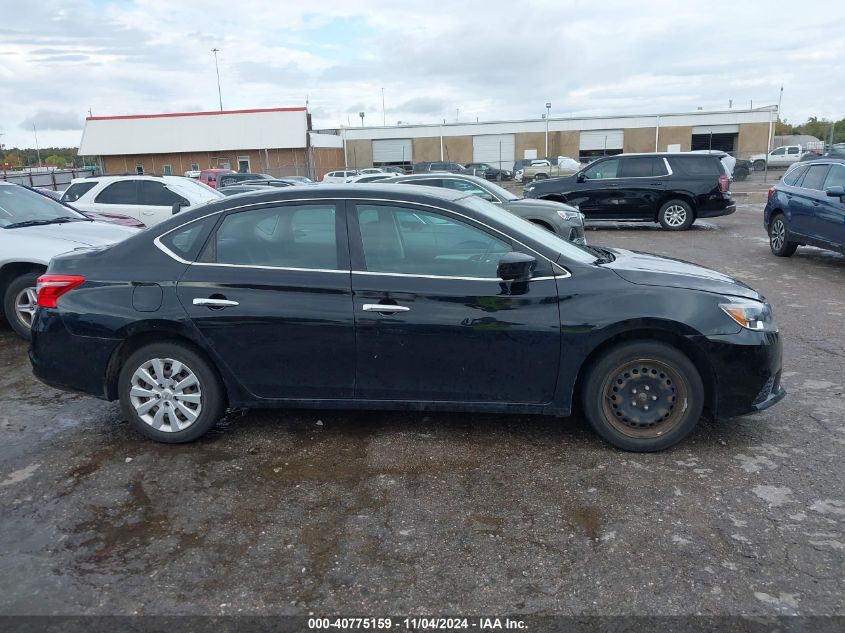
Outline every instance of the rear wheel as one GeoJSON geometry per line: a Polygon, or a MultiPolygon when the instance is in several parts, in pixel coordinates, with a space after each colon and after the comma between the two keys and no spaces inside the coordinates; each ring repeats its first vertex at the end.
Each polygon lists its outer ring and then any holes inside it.
{"type": "Polygon", "coordinates": [[[608,351],[595,362],[589,370],[583,383],[582,396],[584,412],[593,429],[603,438],[617,448],[638,452],[658,451],[675,445],[688,435],[697,424],[703,410],[704,390],[701,378],[693,363],[678,349],[662,342],[635,341],[620,345],[608,351]]]}
{"type": "Polygon", "coordinates": [[[4,313],[7,320],[13,329],[18,335],[27,340],[31,339],[31,327],[37,305],[36,281],[39,276],[38,272],[27,272],[17,277],[8,285],[4,297],[4,313]]]}
{"type": "Polygon", "coordinates": [[[225,410],[225,398],[222,385],[212,366],[198,353],[179,343],[163,342],[145,346],[133,353],[124,364],[119,375],[118,392],[123,412],[135,430],[154,440],[167,443],[181,443],[193,441],[205,434],[221,417],[225,410]]]}
{"type": "Polygon", "coordinates": [[[658,220],[662,227],[667,230],[688,230],[694,221],[694,214],[690,205],[686,202],[682,200],[670,200],[661,207],[658,213],[658,220]]]}
{"type": "Polygon", "coordinates": [[[755,171],[764,171],[766,167],[766,161],[762,160],[756,160],[758,161],[754,161],[753,166],[755,171]]]}
{"type": "Polygon", "coordinates": [[[797,243],[787,239],[787,231],[785,218],[783,214],[779,213],[772,219],[769,228],[769,237],[771,250],[774,255],[780,257],[789,257],[793,255],[798,247],[797,243]]]}

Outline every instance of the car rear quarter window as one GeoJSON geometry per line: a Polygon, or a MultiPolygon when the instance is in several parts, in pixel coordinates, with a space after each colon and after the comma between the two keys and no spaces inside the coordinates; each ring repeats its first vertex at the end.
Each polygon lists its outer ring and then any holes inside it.
{"type": "Polygon", "coordinates": [[[129,180],[124,180],[115,182],[105,187],[105,189],[96,196],[95,202],[103,204],[112,204],[135,205],[140,204],[139,200],[138,181],[134,179],[129,180]]]}
{"type": "Polygon", "coordinates": [[[806,172],[808,166],[800,166],[790,170],[783,176],[782,181],[783,184],[789,186],[795,186],[806,172]]]}
{"type": "Polygon", "coordinates": [[[690,155],[686,156],[678,156],[670,159],[685,175],[693,177],[714,177],[718,178],[723,172],[724,168],[720,160],[716,157],[708,155],[690,155]]]}
{"type": "Polygon", "coordinates": [[[171,251],[183,259],[190,261],[195,260],[210,231],[218,219],[216,215],[192,222],[161,237],[160,242],[171,251]]]}
{"type": "Polygon", "coordinates": [[[835,164],[831,166],[823,185],[824,189],[835,186],[841,186],[845,187],[845,166],[840,164],[835,164]]]}
{"type": "Polygon", "coordinates": [[[822,190],[829,169],[829,165],[811,165],[808,169],[806,174],[800,184],[802,188],[814,190],[822,190]]]}
{"type": "Polygon", "coordinates": [[[65,190],[60,199],[65,202],[73,202],[77,201],[86,193],[96,186],[97,182],[93,182],[73,183],[65,190]]]}
{"type": "Polygon", "coordinates": [[[141,204],[152,206],[171,206],[178,202],[188,202],[179,195],[166,188],[161,182],[153,181],[140,181],[140,188],[141,191],[140,196],[141,204]]]}
{"type": "Polygon", "coordinates": [[[215,254],[212,260],[222,264],[287,268],[322,269],[338,270],[338,262],[336,230],[336,205],[330,202],[308,205],[293,205],[250,210],[234,213],[226,216],[216,232],[214,243],[215,254]]]}

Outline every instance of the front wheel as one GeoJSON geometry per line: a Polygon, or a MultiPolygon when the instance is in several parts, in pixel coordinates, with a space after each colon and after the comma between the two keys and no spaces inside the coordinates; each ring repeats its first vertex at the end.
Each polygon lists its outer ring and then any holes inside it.
{"type": "Polygon", "coordinates": [[[222,416],[225,410],[225,397],[222,385],[216,373],[208,361],[195,351],[178,343],[162,342],[145,346],[132,354],[123,365],[119,376],[118,393],[123,412],[134,429],[153,440],[166,443],[181,443],[193,441],[205,434],[222,416]]]}
{"type": "Polygon", "coordinates": [[[770,249],[775,256],[782,257],[789,257],[793,255],[798,247],[798,243],[787,240],[787,232],[785,220],[783,215],[779,213],[773,219],[770,224],[769,233],[770,249]]]}
{"type": "Polygon", "coordinates": [[[582,394],[584,413],[595,432],[612,445],[623,450],[638,452],[651,452],[665,449],[676,444],[686,437],[698,423],[703,409],[704,391],[702,379],[690,359],[676,348],[661,342],[634,341],[620,345],[608,351],[591,366],[584,380],[582,394]]]}
{"type": "Polygon", "coordinates": [[[534,176],[534,180],[538,180],[547,179],[549,176],[547,174],[543,173],[539,173],[534,176]]]}
{"type": "Polygon", "coordinates": [[[758,160],[753,162],[753,167],[755,171],[764,171],[766,167],[766,161],[762,160],[758,160]]]}
{"type": "Polygon", "coordinates": [[[694,214],[690,205],[686,202],[682,200],[672,200],[665,203],[660,209],[658,213],[658,220],[662,227],[667,230],[688,230],[694,221],[694,214]]]}
{"type": "Polygon", "coordinates": [[[5,317],[15,332],[21,337],[27,340],[31,339],[31,328],[37,304],[36,282],[39,274],[35,272],[29,272],[18,276],[8,285],[3,299],[3,305],[5,317]]]}

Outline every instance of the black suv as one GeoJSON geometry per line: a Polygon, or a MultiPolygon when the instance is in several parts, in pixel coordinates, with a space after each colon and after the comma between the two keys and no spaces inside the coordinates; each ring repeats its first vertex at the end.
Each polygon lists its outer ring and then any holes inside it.
{"type": "Polygon", "coordinates": [[[696,219],[727,215],[735,212],[736,206],[729,190],[729,177],[719,157],[705,154],[681,153],[652,153],[648,154],[625,154],[598,159],[580,171],[570,176],[532,182],[524,187],[524,197],[556,200],[578,207],[588,220],[641,221],[659,222],[666,230],[687,230],[696,219]]]}
{"type": "Polygon", "coordinates": [[[472,175],[472,171],[468,170],[458,163],[446,161],[441,161],[429,162],[427,161],[414,164],[413,167],[413,173],[446,172],[452,173],[472,175]]]}

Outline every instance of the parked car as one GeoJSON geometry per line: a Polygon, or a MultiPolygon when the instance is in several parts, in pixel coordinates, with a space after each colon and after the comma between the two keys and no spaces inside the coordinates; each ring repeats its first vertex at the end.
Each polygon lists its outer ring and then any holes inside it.
{"type": "Polygon", "coordinates": [[[821,154],[814,152],[805,152],[802,156],[799,162],[804,162],[816,160],[823,158],[828,159],[838,159],[845,158],[845,148],[837,148],[835,145],[834,147],[821,154]]]}
{"type": "Polygon", "coordinates": [[[236,185],[230,185],[219,190],[224,196],[229,197],[231,196],[254,191],[268,191],[268,185],[244,184],[238,184],[236,185]]]}
{"type": "Polygon", "coordinates": [[[339,170],[326,173],[322,179],[322,183],[331,183],[335,184],[348,182],[349,179],[359,174],[357,170],[339,170]]]}
{"type": "Polygon", "coordinates": [[[364,183],[375,182],[392,178],[396,174],[380,172],[378,173],[363,173],[348,180],[349,183],[364,183]]]}
{"type": "Polygon", "coordinates": [[[532,160],[528,165],[523,167],[515,173],[515,180],[518,182],[530,182],[534,180],[540,180],[565,176],[575,173],[577,170],[568,164],[561,166],[557,164],[553,164],[549,161],[545,159],[532,160]]]}
{"type": "Polygon", "coordinates": [[[198,179],[198,181],[212,188],[217,188],[217,180],[219,176],[238,173],[231,169],[225,168],[215,168],[213,169],[207,169],[201,170],[198,179]]]}
{"type": "Polygon", "coordinates": [[[314,181],[307,177],[303,176],[284,176],[279,179],[295,182],[298,184],[314,184],[314,181]]]}
{"type": "Polygon", "coordinates": [[[384,174],[386,173],[382,168],[373,167],[369,168],[358,169],[358,175],[367,175],[384,174]]]}
{"type": "Polygon", "coordinates": [[[185,172],[184,173],[184,177],[189,178],[196,179],[200,178],[201,170],[189,170],[185,172]]]}
{"type": "Polygon", "coordinates": [[[64,192],[40,187],[34,187],[33,190],[52,199],[60,201],[66,206],[90,219],[102,222],[108,222],[142,229],[146,226],[138,220],[129,216],[115,213],[103,212],[82,212],[63,200],[64,192]]]}
{"type": "Polygon", "coordinates": [[[784,168],[798,162],[803,152],[802,145],[790,145],[777,148],[771,151],[767,154],[757,154],[750,157],[755,171],[764,171],[768,162],[768,168],[784,168]]]}
{"type": "Polygon", "coordinates": [[[469,171],[474,175],[482,177],[488,180],[496,180],[500,181],[513,179],[513,172],[509,170],[500,169],[486,163],[470,163],[465,165],[465,169],[469,171]]]}
{"type": "Polygon", "coordinates": [[[463,174],[471,174],[471,171],[467,170],[463,165],[453,162],[434,161],[436,162],[424,161],[413,165],[413,173],[445,172],[463,174]]]}
{"type": "Polygon", "coordinates": [[[235,184],[239,184],[250,181],[259,180],[266,180],[274,178],[270,175],[261,173],[236,172],[232,173],[218,174],[215,188],[221,188],[235,184]]]}
{"type": "Polygon", "coordinates": [[[765,299],[746,285],[720,273],[677,260],[623,250],[576,246],[475,196],[456,191],[389,184],[282,189],[230,198],[188,211],[105,250],[72,252],[54,258],[40,282],[30,355],[35,375],[49,385],[119,401],[132,428],[155,440],[172,443],[192,441],[206,433],[230,407],[337,407],[363,409],[451,410],[568,416],[577,400],[593,428],[612,445],[631,451],[658,451],[679,442],[696,426],[703,412],[718,419],[760,411],[782,400],[780,337],[765,299]]]}
{"type": "Polygon", "coordinates": [[[81,179],[74,179],[63,197],[63,201],[72,201],[73,205],[84,213],[94,212],[101,213],[118,213],[134,218],[147,226],[151,226],[168,218],[180,209],[199,205],[222,198],[223,194],[197,181],[178,176],[160,176],[138,175],[136,176],[104,176],[81,179]],[[81,188],[73,189],[78,184],[81,188]]]}
{"type": "Polygon", "coordinates": [[[586,244],[583,216],[576,208],[559,202],[521,198],[499,186],[479,177],[455,174],[417,174],[392,178],[384,182],[439,187],[474,195],[500,206],[505,210],[542,227],[571,242],[582,245],[586,244]]]}
{"type": "Polygon", "coordinates": [[[385,172],[398,175],[405,175],[409,171],[401,166],[382,166],[380,169],[385,172]]]}
{"type": "Polygon", "coordinates": [[[690,153],[653,153],[649,154],[624,154],[598,159],[577,173],[567,177],[532,182],[524,187],[526,197],[556,200],[576,206],[590,220],[641,221],[659,222],[666,230],[687,230],[696,219],[727,215],[735,212],[736,206],[730,192],[730,181],[723,164],[716,156],[690,153]]]}
{"type": "Polygon", "coordinates": [[[137,229],[94,221],[58,201],[21,185],[0,182],[0,297],[3,301],[2,314],[16,333],[24,338],[29,338],[32,319],[36,306],[36,280],[46,269],[50,259],[59,254],[81,248],[107,245],[138,233],[137,229]]]}
{"type": "Polygon", "coordinates": [[[794,254],[798,246],[809,245],[831,250],[845,254],[845,158],[825,158],[810,162],[798,164],[789,170],[778,183],[769,189],[768,200],[764,210],[764,224],[769,236],[771,250],[776,256],[788,257],[794,254]]]}

